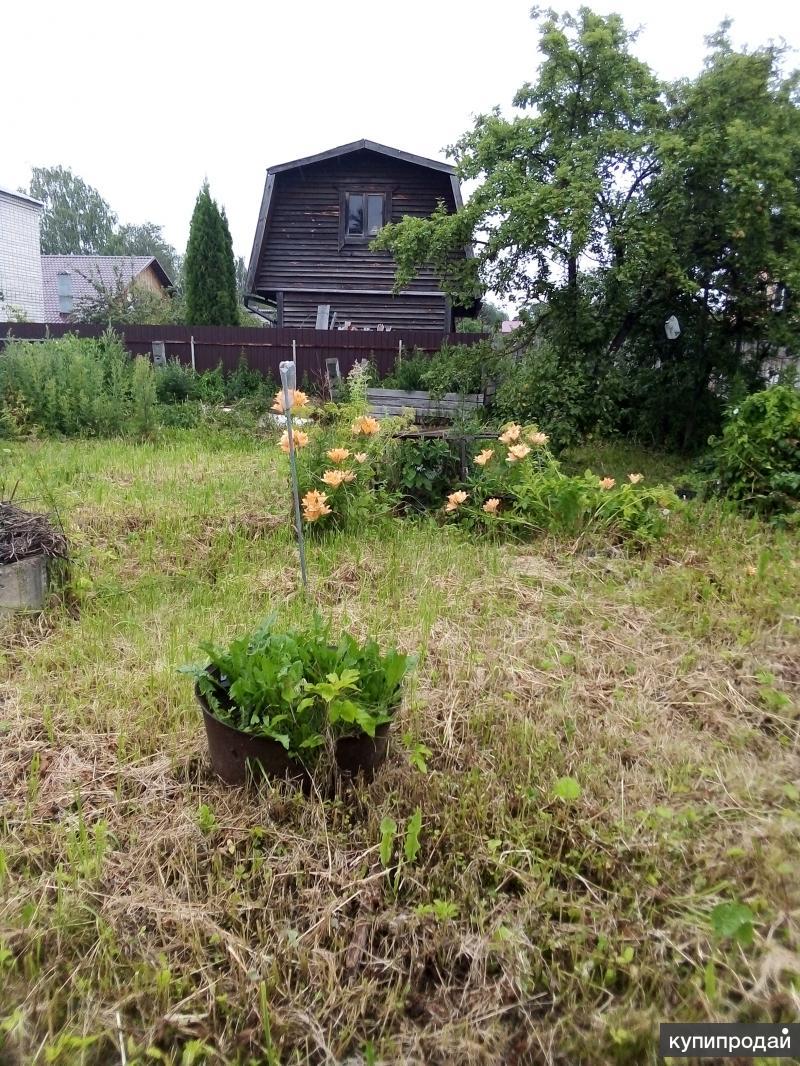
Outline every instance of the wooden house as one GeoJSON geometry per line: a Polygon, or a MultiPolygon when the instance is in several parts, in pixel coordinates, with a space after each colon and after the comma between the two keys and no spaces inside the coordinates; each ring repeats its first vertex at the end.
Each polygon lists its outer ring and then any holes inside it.
{"type": "Polygon", "coordinates": [[[398,221],[407,215],[427,217],[441,201],[451,213],[462,205],[458,179],[452,166],[363,139],[318,154],[269,167],[248,271],[248,293],[274,307],[276,326],[382,329],[397,328],[440,330],[445,334],[454,328],[454,313],[469,313],[470,309],[453,308],[432,269],[426,268],[399,294],[392,293],[396,273],[391,253],[371,250],[370,243],[386,221],[398,221]]]}

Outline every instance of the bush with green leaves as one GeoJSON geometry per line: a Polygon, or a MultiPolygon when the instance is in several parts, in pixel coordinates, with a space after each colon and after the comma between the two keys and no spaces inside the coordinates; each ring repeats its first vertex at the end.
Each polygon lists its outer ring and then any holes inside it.
{"type": "Polygon", "coordinates": [[[422,511],[439,505],[443,497],[460,475],[459,457],[453,443],[445,439],[420,439],[397,440],[388,456],[384,473],[385,485],[389,492],[399,498],[401,505],[407,509],[422,511]]]}
{"type": "Polygon", "coordinates": [[[155,422],[155,380],[152,364],[143,357],[132,361],[116,334],[108,330],[99,339],[81,338],[71,335],[36,342],[11,339],[0,358],[0,430],[8,435],[35,433],[69,436],[107,436],[127,432],[148,432],[155,422]]]}
{"type": "Polygon", "coordinates": [[[169,360],[165,366],[156,369],[156,387],[158,402],[165,405],[180,404],[197,397],[197,376],[191,368],[184,365],[177,359],[173,358],[169,360]]]}
{"type": "Polygon", "coordinates": [[[436,397],[449,393],[471,394],[483,392],[487,379],[493,377],[497,357],[490,343],[479,343],[474,345],[445,345],[437,352],[427,356],[417,351],[396,361],[391,374],[380,383],[382,387],[414,391],[427,391],[436,397]]]}
{"type": "Polygon", "coordinates": [[[752,394],[733,411],[719,438],[711,438],[712,454],[712,473],[720,491],[749,511],[766,516],[797,516],[800,511],[800,391],[789,385],[777,385],[760,392],[752,394]]]}
{"type": "Polygon", "coordinates": [[[566,446],[577,444],[588,433],[594,431],[598,422],[596,382],[591,381],[580,361],[564,357],[548,344],[538,344],[522,354],[506,356],[498,373],[498,385],[494,400],[493,414],[502,422],[510,420],[526,424],[535,423],[549,435],[552,450],[559,452],[566,446]]]}
{"type": "Polygon", "coordinates": [[[408,656],[393,649],[383,653],[375,641],[359,642],[346,632],[335,637],[317,615],[307,627],[296,629],[281,629],[272,616],[253,633],[236,639],[227,648],[209,643],[201,645],[209,660],[203,667],[188,667],[215,718],[229,726],[255,736],[267,737],[280,743],[291,756],[311,767],[328,737],[362,734],[374,737],[379,726],[390,721],[400,702],[404,678],[411,662],[408,656]]]}

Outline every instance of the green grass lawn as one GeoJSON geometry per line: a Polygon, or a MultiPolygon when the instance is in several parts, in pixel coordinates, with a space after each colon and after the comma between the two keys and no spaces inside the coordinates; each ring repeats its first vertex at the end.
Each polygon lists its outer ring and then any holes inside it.
{"type": "MultiPolygon", "coordinates": [[[[0,448],[0,481],[33,509],[57,509],[76,551],[72,590],[39,618],[0,623],[0,1063],[110,1063],[146,1063],[655,1063],[659,1020],[794,1020],[800,1010],[800,749],[800,572],[797,537],[700,505],[673,517],[668,538],[642,556],[541,540],[525,545],[479,540],[456,528],[405,520],[309,540],[310,593],[301,596],[288,515],[285,461],[272,443],[219,432],[187,433],[140,445],[118,441],[15,444],[0,448]],[[212,776],[191,683],[176,668],[199,657],[198,643],[238,636],[272,611],[289,624],[306,618],[315,607],[337,625],[422,654],[394,731],[388,763],[373,784],[326,802],[279,788],[231,790],[212,776]],[[736,938],[715,933],[712,911],[722,903],[744,903],[753,917],[736,938]],[[414,862],[403,859],[403,831],[417,807],[422,814],[421,849],[414,862]],[[390,869],[380,863],[381,820],[388,815],[399,825],[390,869]],[[420,743],[430,748],[426,771],[410,761],[420,743]]],[[[637,455],[583,452],[570,461],[622,478],[637,455]]],[[[657,456],[644,472],[679,472],[680,466],[657,456]]]]}

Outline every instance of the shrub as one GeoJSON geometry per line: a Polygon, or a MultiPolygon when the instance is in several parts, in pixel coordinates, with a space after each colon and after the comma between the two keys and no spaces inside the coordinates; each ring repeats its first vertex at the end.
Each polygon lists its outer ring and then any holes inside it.
{"type": "Polygon", "coordinates": [[[170,359],[166,366],[156,369],[156,388],[158,403],[163,404],[179,404],[196,397],[198,389],[197,384],[197,376],[191,368],[185,366],[177,359],[170,359]]]}
{"type": "Polygon", "coordinates": [[[250,368],[243,350],[236,368],[226,377],[224,384],[224,398],[227,403],[235,402],[242,399],[265,396],[276,389],[275,379],[270,376],[265,376],[257,370],[250,368]]]}
{"type": "Polygon", "coordinates": [[[483,391],[487,378],[492,376],[497,356],[489,343],[480,343],[475,345],[446,345],[430,359],[422,377],[424,388],[435,396],[440,396],[448,392],[464,394],[479,393],[483,391]]]}
{"type": "Polygon", "coordinates": [[[415,351],[413,354],[404,356],[396,361],[392,370],[380,383],[381,387],[411,391],[425,391],[423,376],[429,365],[430,357],[415,351]]]}
{"type": "Polygon", "coordinates": [[[779,385],[751,395],[734,411],[719,439],[711,438],[712,454],[712,475],[717,479],[719,490],[752,512],[767,516],[785,516],[800,511],[800,392],[791,386],[779,385]]]}
{"type": "Polygon", "coordinates": [[[139,435],[144,436],[152,434],[156,427],[156,405],[157,401],[156,384],[152,364],[148,359],[142,356],[137,356],[133,362],[133,371],[131,377],[131,406],[130,427],[133,432],[139,435]]]}
{"type": "Polygon", "coordinates": [[[68,335],[39,342],[10,341],[0,359],[0,422],[6,433],[39,432],[69,436],[105,436],[139,428],[147,408],[153,408],[155,385],[153,367],[146,359],[135,365],[123,348],[120,339],[109,330],[98,339],[83,339],[68,335]]]}
{"type": "Polygon", "coordinates": [[[417,390],[430,392],[435,396],[450,392],[465,394],[482,392],[487,378],[492,376],[497,356],[489,343],[480,343],[475,345],[445,345],[437,352],[429,356],[416,352],[397,361],[391,373],[381,383],[384,387],[413,391],[417,390]]]}
{"type": "Polygon", "coordinates": [[[419,510],[438,506],[447,490],[459,478],[459,459],[451,444],[445,439],[422,439],[417,440],[409,439],[396,442],[388,460],[385,477],[387,489],[398,496],[404,506],[419,510]]]}
{"type": "Polygon", "coordinates": [[[520,357],[506,356],[499,371],[499,382],[494,400],[494,411],[502,422],[511,420],[526,424],[536,423],[549,435],[552,449],[559,453],[566,445],[577,444],[582,437],[596,427],[595,387],[578,360],[572,361],[561,356],[549,345],[541,345],[520,357]]]}

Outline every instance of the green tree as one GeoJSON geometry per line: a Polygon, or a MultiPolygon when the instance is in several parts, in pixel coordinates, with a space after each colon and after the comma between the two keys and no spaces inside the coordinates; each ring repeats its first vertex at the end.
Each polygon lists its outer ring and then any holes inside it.
{"type": "Polygon", "coordinates": [[[187,322],[198,325],[236,325],[239,321],[236,287],[236,277],[231,238],[224,210],[220,211],[210,194],[208,183],[205,181],[198,196],[192,217],[184,265],[184,283],[187,322]]]}
{"type": "Polygon", "coordinates": [[[99,192],[66,167],[33,167],[28,194],[44,202],[44,210],[41,229],[41,249],[44,254],[105,254],[117,222],[117,216],[99,192]]]}
{"type": "Polygon", "coordinates": [[[151,222],[146,222],[141,224],[125,224],[118,227],[112,235],[106,247],[106,254],[138,256],[145,255],[155,256],[176,287],[180,279],[181,261],[175,248],[167,242],[163,235],[161,226],[151,222]]]}
{"type": "Polygon", "coordinates": [[[792,294],[800,284],[800,115],[797,74],[782,75],[780,48],[734,52],[725,26],[712,38],[705,68],[697,78],[667,86],[630,52],[633,35],[615,14],[604,18],[582,7],[576,16],[537,11],[543,60],[535,81],[521,88],[514,100],[520,111],[508,120],[497,109],[484,116],[451,149],[462,177],[478,183],[463,211],[449,216],[442,206],[430,219],[407,218],[383,229],[375,244],[395,254],[398,287],[405,285],[424,262],[438,268],[453,298],[465,300],[482,288],[519,301],[530,331],[545,334],[556,356],[555,374],[577,364],[596,387],[587,391],[586,423],[616,404],[618,425],[690,450],[718,428],[726,397],[761,386],[763,359],[781,346],[798,345],[798,318],[792,294]],[[674,313],[683,330],[677,342],[666,338],[664,323],[674,313]],[[465,259],[459,252],[471,243],[477,254],[465,259]]]}
{"type": "Polygon", "coordinates": [[[748,392],[763,387],[763,361],[783,346],[798,347],[800,321],[791,294],[800,290],[800,119],[797,75],[781,74],[782,50],[773,46],[739,53],[732,48],[726,23],[708,41],[710,49],[703,71],[695,80],[678,84],[670,92],[671,128],[660,147],[661,171],[649,191],[652,214],[658,211],[659,225],[670,236],[667,254],[650,262],[641,274],[645,284],[629,285],[631,336],[638,366],[662,384],[651,404],[662,409],[662,434],[669,430],[664,412],[677,405],[683,414],[679,427],[672,424],[674,442],[687,448],[716,431],[724,401],[737,390],[748,392]],[[676,342],[664,342],[663,321],[674,312],[683,332],[676,342]]]}
{"type": "Polygon", "coordinates": [[[641,203],[656,165],[653,131],[666,123],[660,84],[646,65],[629,53],[636,34],[626,31],[619,16],[602,17],[583,7],[576,16],[544,12],[540,28],[540,48],[544,56],[537,81],[522,86],[513,101],[522,113],[503,119],[498,108],[477,118],[474,127],[451,148],[462,178],[479,182],[462,212],[449,216],[442,205],[431,219],[408,219],[384,228],[375,244],[392,250],[397,261],[397,285],[405,285],[423,262],[430,262],[443,274],[452,296],[467,300],[486,288],[531,306],[544,302],[571,344],[586,347],[596,342],[597,325],[589,311],[594,306],[593,277],[599,268],[624,261],[629,243],[639,235],[641,203]],[[469,243],[477,250],[471,259],[458,254],[469,243]]]}

